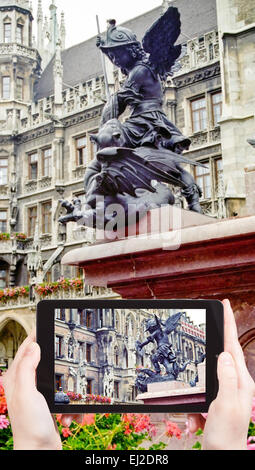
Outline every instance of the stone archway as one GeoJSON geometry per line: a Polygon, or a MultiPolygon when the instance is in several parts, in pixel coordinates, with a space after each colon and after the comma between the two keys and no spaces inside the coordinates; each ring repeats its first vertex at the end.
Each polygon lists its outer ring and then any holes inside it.
{"type": "Polygon", "coordinates": [[[25,329],[16,321],[11,319],[7,319],[0,327],[0,368],[6,367],[7,369],[11,364],[20,346],[27,336],[25,329]]]}

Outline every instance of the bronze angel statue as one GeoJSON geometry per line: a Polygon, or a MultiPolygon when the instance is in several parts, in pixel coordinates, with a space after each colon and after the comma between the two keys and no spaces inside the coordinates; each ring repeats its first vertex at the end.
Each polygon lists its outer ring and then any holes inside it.
{"type": "Polygon", "coordinates": [[[115,216],[106,210],[112,204],[120,204],[127,214],[131,204],[137,212],[146,211],[162,205],[175,203],[174,195],[165,183],[179,187],[188,204],[188,208],[193,211],[202,212],[199,200],[202,194],[192,175],[183,168],[183,164],[200,165],[183,156],[183,151],[188,150],[191,142],[168,119],[163,110],[163,97],[162,80],[173,73],[176,63],[182,52],[182,47],[175,44],[181,32],[180,15],[177,8],[171,6],[149,29],[140,43],[134,33],[127,28],[116,26],[116,20],[109,20],[106,38],[98,37],[97,45],[116,67],[120,68],[126,78],[121,88],[110,97],[104,107],[99,132],[90,138],[97,144],[97,155],[87,168],[85,176],[85,185],[87,208],[83,212],[77,199],[72,204],[62,200],[62,205],[66,208],[67,214],[59,220],[63,223],[82,219],[84,225],[105,227],[106,223],[115,216]],[[104,210],[104,217],[98,215],[97,199],[103,197],[103,207],[100,207],[100,215],[104,210]],[[124,122],[120,121],[121,116],[128,108],[131,114],[124,122]]]}
{"type": "Polygon", "coordinates": [[[156,349],[151,355],[150,359],[155,371],[148,369],[139,369],[139,373],[136,382],[137,387],[141,390],[145,391],[144,387],[150,382],[168,380],[177,380],[179,374],[185,370],[190,361],[188,361],[180,366],[177,361],[177,358],[171,342],[169,336],[174,331],[175,331],[183,313],[180,312],[169,317],[165,322],[156,316],[146,321],[146,332],[149,332],[149,335],[145,341],[141,343],[137,340],[136,347],[138,354],[141,353],[143,348],[150,343],[156,345],[156,349]],[[165,376],[161,374],[161,364],[165,370],[165,376]]]}

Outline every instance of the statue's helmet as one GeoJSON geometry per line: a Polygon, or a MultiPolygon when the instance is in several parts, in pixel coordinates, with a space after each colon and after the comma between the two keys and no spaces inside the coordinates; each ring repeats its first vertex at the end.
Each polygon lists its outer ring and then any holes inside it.
{"type": "Polygon", "coordinates": [[[154,331],[157,329],[158,329],[159,325],[158,320],[155,315],[155,317],[152,319],[147,319],[145,323],[145,331],[153,332],[154,331]]]}
{"type": "Polygon", "coordinates": [[[108,20],[108,27],[106,39],[107,40],[100,44],[100,48],[105,52],[112,50],[114,48],[126,46],[131,45],[140,44],[135,34],[130,30],[126,28],[120,26],[116,27],[116,20],[108,20]]]}

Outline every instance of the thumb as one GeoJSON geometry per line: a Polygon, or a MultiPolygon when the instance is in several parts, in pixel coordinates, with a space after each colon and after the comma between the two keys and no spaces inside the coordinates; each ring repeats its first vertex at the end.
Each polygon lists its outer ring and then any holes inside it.
{"type": "Polygon", "coordinates": [[[234,360],[232,356],[229,352],[224,352],[219,355],[218,361],[218,365],[217,369],[219,384],[218,398],[222,399],[224,403],[228,403],[229,400],[232,401],[237,393],[238,389],[238,378],[234,360]]]}
{"type": "Polygon", "coordinates": [[[25,389],[30,390],[36,387],[36,370],[38,365],[40,361],[40,348],[38,344],[34,342],[30,342],[24,351],[22,356],[20,359],[19,364],[16,371],[16,377],[17,383],[21,389],[25,389]]]}

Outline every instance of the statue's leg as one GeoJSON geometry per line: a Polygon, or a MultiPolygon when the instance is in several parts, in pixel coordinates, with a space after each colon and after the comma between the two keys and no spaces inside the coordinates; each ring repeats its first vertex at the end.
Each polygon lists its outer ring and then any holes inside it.
{"type": "Polygon", "coordinates": [[[151,356],[151,361],[157,374],[160,374],[161,371],[157,356],[156,354],[155,354],[151,356]]]}
{"type": "Polygon", "coordinates": [[[178,167],[179,171],[180,169],[181,175],[181,180],[186,184],[186,188],[181,191],[182,194],[185,198],[188,204],[188,206],[189,210],[194,211],[199,213],[203,213],[199,202],[199,198],[203,195],[201,189],[196,183],[192,175],[185,170],[179,166],[178,167]]]}
{"type": "Polygon", "coordinates": [[[163,364],[166,370],[167,374],[173,374],[173,363],[168,361],[170,360],[167,358],[165,358],[163,362],[163,364]]]}

